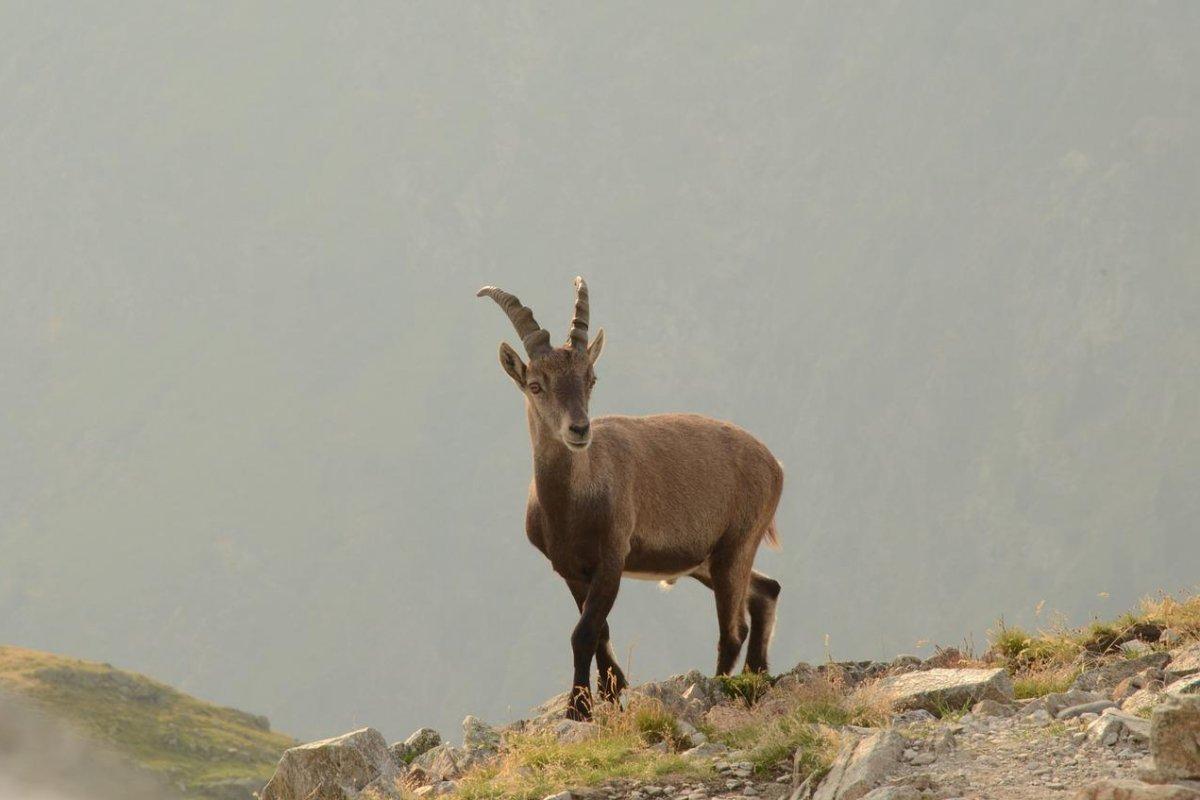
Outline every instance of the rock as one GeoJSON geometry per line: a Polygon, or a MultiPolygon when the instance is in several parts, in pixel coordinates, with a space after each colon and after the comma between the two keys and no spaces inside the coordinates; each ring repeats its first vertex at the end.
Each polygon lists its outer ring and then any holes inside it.
{"type": "Polygon", "coordinates": [[[975,704],[972,708],[971,713],[978,717],[1007,717],[1012,716],[1015,712],[1015,708],[1011,705],[991,699],[984,699],[975,704]]]}
{"type": "Polygon", "coordinates": [[[1107,779],[1091,785],[1081,790],[1075,796],[1075,800],[1200,800],[1200,793],[1185,787],[1145,783],[1137,780],[1119,779],[1107,779]]]}
{"type": "MultiPolygon", "coordinates": [[[[900,757],[904,747],[904,739],[896,731],[888,729],[876,732],[864,737],[847,735],[827,775],[816,788],[812,800],[858,800],[877,787],[900,768],[900,757]]],[[[912,673],[900,677],[925,673],[912,673]]]]}
{"type": "Polygon", "coordinates": [[[1171,671],[1181,675],[1185,675],[1196,672],[1200,672],[1200,642],[1194,642],[1188,645],[1174,649],[1170,652],[1171,658],[1170,665],[1171,671]]]}
{"type": "Polygon", "coordinates": [[[498,750],[500,742],[500,735],[496,730],[472,715],[468,715],[462,722],[464,750],[481,750],[494,751],[498,750]]]}
{"type": "Polygon", "coordinates": [[[546,796],[543,800],[573,800],[573,795],[571,791],[567,790],[546,796]]]}
{"type": "Polygon", "coordinates": [[[684,720],[680,720],[675,723],[683,744],[687,747],[695,747],[706,743],[708,740],[707,736],[701,732],[692,725],[684,720]]]}
{"type": "Polygon", "coordinates": [[[1028,716],[1043,710],[1052,717],[1065,708],[1073,706],[1107,699],[1104,694],[1079,690],[1070,690],[1066,692],[1047,694],[1028,703],[1017,712],[1019,716],[1028,716]]]}
{"type": "Polygon", "coordinates": [[[853,688],[866,681],[873,680],[887,674],[890,666],[888,662],[864,661],[845,661],[841,662],[826,662],[816,668],[816,674],[840,684],[847,688],[853,688]]]}
{"type": "Polygon", "coordinates": [[[701,722],[705,713],[719,703],[727,699],[719,681],[705,675],[697,670],[693,670],[685,674],[672,676],[664,681],[646,683],[631,689],[630,694],[634,696],[642,696],[658,700],[665,708],[676,716],[693,724],[701,722]]]}
{"type": "Polygon", "coordinates": [[[1163,669],[1172,659],[1168,653],[1157,652],[1130,659],[1122,658],[1085,671],[1072,683],[1072,688],[1085,691],[1110,690],[1126,678],[1150,668],[1163,669]]]}
{"type": "Polygon", "coordinates": [[[1151,751],[1154,757],[1156,769],[1160,775],[1171,779],[1200,778],[1200,697],[1188,697],[1168,694],[1153,712],[1150,724],[1151,751]]]}
{"type": "Polygon", "coordinates": [[[897,710],[920,708],[936,713],[951,708],[958,708],[985,699],[990,699],[1000,702],[1011,702],[1013,698],[1013,686],[1005,669],[958,669],[935,668],[927,670],[886,677],[877,684],[877,689],[897,710]]]}
{"type": "Polygon", "coordinates": [[[335,738],[304,744],[285,751],[273,776],[261,794],[262,800],[355,800],[367,786],[383,798],[399,797],[394,781],[401,774],[381,734],[372,728],[365,728],[335,738]]]}
{"type": "Polygon", "coordinates": [[[930,796],[913,786],[895,785],[897,786],[884,786],[875,789],[863,796],[863,800],[921,800],[930,796]]]}
{"type": "Polygon", "coordinates": [[[450,780],[447,780],[420,787],[413,791],[413,795],[417,797],[435,797],[454,792],[457,787],[456,783],[450,780]]]}
{"type": "Polygon", "coordinates": [[[1086,714],[1099,714],[1108,709],[1117,707],[1116,704],[1108,700],[1102,700],[1070,706],[1059,711],[1055,716],[1057,719],[1064,720],[1071,719],[1086,714]]]}
{"type": "Polygon", "coordinates": [[[1136,691],[1123,700],[1120,704],[1120,708],[1127,713],[1136,714],[1150,709],[1158,703],[1163,694],[1162,689],[1144,688],[1136,691]]]}
{"type": "Polygon", "coordinates": [[[963,659],[963,655],[961,651],[953,647],[947,648],[939,648],[935,654],[923,662],[923,666],[930,668],[946,668],[953,667],[960,663],[963,659]]]}
{"type": "Polygon", "coordinates": [[[473,750],[456,747],[448,743],[443,743],[420,756],[411,763],[426,773],[433,782],[451,780],[460,777],[469,769],[490,759],[495,751],[477,748],[473,750]]]}
{"type": "Polygon", "coordinates": [[[1147,742],[1150,737],[1150,726],[1147,720],[1120,712],[1114,708],[1107,708],[1096,720],[1088,725],[1087,732],[1088,739],[1097,744],[1110,747],[1123,740],[1131,740],[1137,742],[1147,742]]]}
{"type": "Polygon", "coordinates": [[[921,658],[915,655],[907,654],[903,654],[895,657],[889,665],[889,671],[893,673],[898,673],[907,672],[919,669],[923,666],[923,662],[921,658]]]}
{"type": "Polygon", "coordinates": [[[1134,657],[1144,655],[1152,651],[1152,645],[1148,642],[1137,639],[1133,639],[1122,643],[1118,646],[1124,655],[1134,657]]]}
{"type": "Polygon", "coordinates": [[[689,760],[714,758],[729,752],[729,747],[718,743],[706,742],[683,752],[682,757],[689,760]]]}
{"type": "Polygon", "coordinates": [[[894,715],[891,721],[893,725],[900,726],[931,722],[938,720],[935,715],[923,709],[911,709],[913,710],[904,711],[894,715]]]}
{"type": "Polygon", "coordinates": [[[430,728],[420,728],[403,741],[392,744],[389,748],[393,756],[398,762],[407,763],[441,743],[440,733],[430,728]]]}
{"type": "Polygon", "coordinates": [[[1200,674],[1182,678],[1171,683],[1164,690],[1164,694],[1177,697],[1200,696],[1200,674]]]}
{"type": "Polygon", "coordinates": [[[552,729],[553,735],[558,741],[567,743],[584,741],[598,735],[598,726],[594,722],[575,721],[563,718],[557,721],[552,729]]]}

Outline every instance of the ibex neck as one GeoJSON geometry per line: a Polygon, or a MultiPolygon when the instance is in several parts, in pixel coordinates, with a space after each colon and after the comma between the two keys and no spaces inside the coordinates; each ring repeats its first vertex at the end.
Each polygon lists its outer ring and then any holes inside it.
{"type": "Polygon", "coordinates": [[[531,409],[526,409],[532,445],[535,481],[540,491],[552,489],[559,491],[571,492],[572,487],[579,487],[585,484],[590,470],[589,450],[574,451],[567,447],[558,433],[546,427],[531,409]]]}

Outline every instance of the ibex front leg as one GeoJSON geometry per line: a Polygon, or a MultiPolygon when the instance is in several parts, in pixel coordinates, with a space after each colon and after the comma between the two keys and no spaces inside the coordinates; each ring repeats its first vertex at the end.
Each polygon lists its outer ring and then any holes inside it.
{"type": "Polygon", "coordinates": [[[619,588],[621,576],[621,562],[601,564],[586,584],[586,593],[582,602],[580,618],[571,636],[574,661],[574,675],[571,695],[566,717],[575,720],[587,720],[591,718],[592,702],[590,687],[590,668],[603,632],[607,624],[607,617],[615,601],[619,588]]]}
{"type": "MultiPolygon", "coordinates": [[[[599,697],[602,702],[619,702],[621,692],[629,685],[617,661],[610,639],[609,625],[606,620],[602,626],[598,640],[595,655],[598,676],[597,687],[599,697]]],[[[588,590],[588,584],[580,581],[567,581],[578,608],[582,613],[588,590]]]]}

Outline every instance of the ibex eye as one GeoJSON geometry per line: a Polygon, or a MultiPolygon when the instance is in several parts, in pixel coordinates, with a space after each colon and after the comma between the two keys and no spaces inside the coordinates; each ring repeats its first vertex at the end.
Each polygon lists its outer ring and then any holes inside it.
{"type": "Polygon", "coordinates": [[[541,392],[541,388],[540,384],[536,383],[531,383],[529,386],[530,393],[537,394],[541,392]]]}

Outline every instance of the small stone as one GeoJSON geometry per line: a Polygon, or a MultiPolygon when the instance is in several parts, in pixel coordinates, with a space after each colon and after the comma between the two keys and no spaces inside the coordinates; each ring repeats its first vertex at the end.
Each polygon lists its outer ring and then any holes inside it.
{"type": "Polygon", "coordinates": [[[893,725],[901,726],[936,721],[938,717],[924,709],[914,709],[912,710],[904,711],[893,716],[891,721],[893,725]]]}
{"type": "Polygon", "coordinates": [[[1008,704],[999,702],[992,699],[984,699],[975,704],[972,708],[971,713],[977,717],[1007,717],[1012,716],[1015,712],[1015,708],[1008,704]]]}
{"type": "Polygon", "coordinates": [[[1076,705],[1065,708],[1058,712],[1056,716],[1058,720],[1067,720],[1087,713],[1098,714],[1107,709],[1112,708],[1116,708],[1116,704],[1109,700],[1103,700],[1076,705]]]}
{"type": "Polygon", "coordinates": [[[573,800],[573,795],[571,791],[567,790],[546,796],[543,800],[573,800]]]}
{"type": "Polygon", "coordinates": [[[729,748],[722,744],[710,742],[706,742],[683,752],[682,757],[686,759],[707,759],[722,755],[728,752],[729,748]]]}

